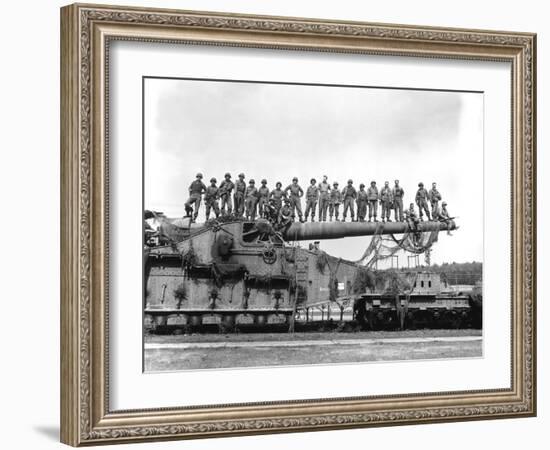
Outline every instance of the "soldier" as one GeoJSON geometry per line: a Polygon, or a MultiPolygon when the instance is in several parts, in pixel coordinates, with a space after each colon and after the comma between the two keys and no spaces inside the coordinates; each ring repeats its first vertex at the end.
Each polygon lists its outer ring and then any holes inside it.
{"type": "Polygon", "coordinates": [[[394,187],[392,191],[393,202],[395,215],[395,221],[404,222],[403,208],[403,204],[404,190],[399,184],[399,180],[394,180],[394,187]]]}
{"type": "Polygon", "coordinates": [[[216,185],[216,178],[211,178],[210,182],[212,182],[210,186],[206,188],[205,196],[204,196],[206,211],[206,220],[208,221],[209,219],[211,208],[214,209],[215,216],[218,218],[220,213],[218,202],[219,194],[219,189],[216,185]]]}
{"type": "Polygon", "coordinates": [[[221,199],[221,211],[224,216],[227,212],[227,215],[231,215],[232,211],[232,203],[231,194],[234,188],[235,188],[235,184],[231,180],[231,173],[226,173],[224,177],[225,178],[221,183],[219,189],[219,195],[221,199]]]}
{"type": "Polygon", "coordinates": [[[388,181],[386,181],[383,188],[380,192],[380,201],[382,209],[381,217],[383,222],[388,221],[386,222],[391,222],[390,213],[391,215],[391,210],[393,205],[393,201],[392,192],[388,181]]]}
{"type": "Polygon", "coordinates": [[[289,197],[290,203],[292,210],[294,217],[297,211],[300,222],[303,222],[303,218],[300,198],[302,197],[304,193],[301,187],[299,186],[297,177],[294,177],[291,184],[284,189],[285,194],[290,191],[290,195],[289,197]]]}
{"type": "Polygon", "coordinates": [[[270,192],[267,186],[267,179],[262,179],[260,188],[258,190],[258,213],[260,217],[266,217],[267,213],[266,212],[266,208],[268,204],[269,194],[270,192]]]}
{"type": "Polygon", "coordinates": [[[278,228],[283,229],[287,227],[287,226],[291,224],[294,218],[294,208],[290,199],[285,198],[283,206],[280,208],[278,216],[278,228]]]}
{"type": "Polygon", "coordinates": [[[357,197],[356,201],[357,205],[357,220],[364,223],[366,216],[368,199],[367,201],[367,193],[365,190],[365,185],[361,182],[359,191],[357,193],[357,197]]]}
{"type": "Polygon", "coordinates": [[[428,194],[428,196],[431,206],[431,210],[433,219],[435,220],[438,212],[439,211],[439,207],[438,203],[441,199],[442,198],[440,193],[439,192],[436,187],[436,183],[434,182],[433,181],[432,186],[428,194]]]}
{"type": "Polygon", "coordinates": [[[415,201],[419,208],[420,221],[423,221],[423,211],[425,212],[429,220],[431,220],[430,214],[427,201],[428,193],[424,186],[422,182],[418,183],[419,188],[416,194],[415,201]]]}
{"type": "Polygon", "coordinates": [[[410,203],[410,207],[409,208],[405,213],[405,218],[411,229],[415,230],[417,227],[419,221],[415,211],[414,208],[414,203],[410,203]]]}
{"type": "Polygon", "coordinates": [[[310,186],[308,188],[306,192],[306,200],[305,221],[307,222],[310,211],[311,213],[311,221],[314,222],[316,208],[319,197],[319,189],[316,185],[316,181],[313,177],[310,182],[310,186]]]}
{"type": "Polygon", "coordinates": [[[239,180],[235,182],[234,205],[235,215],[242,218],[244,211],[244,201],[246,188],[246,184],[244,181],[245,175],[242,173],[238,174],[239,180]]]}
{"type": "Polygon", "coordinates": [[[278,217],[278,213],[282,206],[283,202],[283,200],[287,198],[285,191],[282,190],[282,185],[281,181],[276,183],[276,188],[270,192],[269,197],[270,201],[273,205],[276,211],[278,217]]]}
{"type": "Polygon", "coordinates": [[[339,215],[339,207],[342,200],[342,194],[338,188],[339,185],[338,182],[334,182],[332,188],[330,192],[330,196],[329,211],[330,221],[332,221],[334,215],[336,221],[338,221],[339,215]]]}
{"type": "Polygon", "coordinates": [[[327,181],[328,177],[324,174],[323,181],[318,185],[319,191],[319,220],[325,222],[327,215],[327,211],[330,201],[330,189],[331,191],[330,185],[327,181]]]}
{"type": "Polygon", "coordinates": [[[368,187],[367,194],[368,206],[369,222],[371,222],[373,216],[375,222],[378,222],[377,217],[377,210],[379,198],[378,188],[376,186],[376,182],[372,180],[369,189],[368,187]]]}
{"type": "Polygon", "coordinates": [[[193,214],[192,221],[196,221],[201,203],[202,195],[206,190],[206,187],[202,181],[203,176],[201,172],[196,175],[196,180],[192,182],[189,188],[189,192],[190,196],[185,204],[186,215],[190,218],[193,214]],[[193,204],[194,206],[194,215],[193,212],[193,204]]]}
{"type": "Polygon", "coordinates": [[[342,221],[345,222],[347,213],[350,209],[351,221],[355,221],[354,202],[357,197],[357,192],[353,185],[353,180],[349,179],[347,186],[343,188],[342,195],[344,204],[343,211],[343,217],[342,221]]]}
{"type": "Polygon", "coordinates": [[[246,189],[245,194],[246,220],[255,220],[256,214],[256,209],[258,198],[258,190],[255,186],[255,179],[249,179],[249,185],[246,189]]]}
{"type": "MultiPolygon", "coordinates": [[[[443,201],[441,210],[438,215],[438,217],[437,217],[440,222],[444,222],[447,226],[448,228],[454,226],[454,218],[450,216],[446,208],[447,204],[445,201],[443,201]]],[[[447,233],[448,235],[452,235],[451,231],[447,228],[447,233]]]]}

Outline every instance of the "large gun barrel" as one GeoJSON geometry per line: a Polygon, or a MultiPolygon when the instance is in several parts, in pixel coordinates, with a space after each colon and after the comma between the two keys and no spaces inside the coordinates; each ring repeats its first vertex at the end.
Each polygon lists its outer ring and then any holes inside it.
{"type": "Polygon", "coordinates": [[[377,234],[403,234],[410,231],[425,232],[448,230],[453,230],[457,228],[453,220],[448,223],[436,221],[419,222],[413,231],[407,222],[324,222],[306,223],[294,222],[284,231],[283,236],[286,241],[294,241],[324,239],[335,239],[356,236],[369,236],[377,234]]]}

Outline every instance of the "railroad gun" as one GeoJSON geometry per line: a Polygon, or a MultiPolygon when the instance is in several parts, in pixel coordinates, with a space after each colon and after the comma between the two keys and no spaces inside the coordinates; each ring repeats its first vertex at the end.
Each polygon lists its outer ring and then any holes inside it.
{"type": "Polygon", "coordinates": [[[363,277],[366,269],[360,264],[329,255],[311,243],[307,249],[294,244],[295,242],[345,238],[351,236],[418,236],[425,233],[456,229],[454,222],[421,222],[414,224],[403,222],[372,223],[366,222],[334,222],[308,223],[292,222],[283,227],[266,219],[252,221],[230,218],[209,221],[201,224],[193,222],[187,218],[171,220],[147,211],[145,217],[156,219],[158,231],[146,226],[144,253],[144,301],[145,327],[151,329],[173,325],[182,329],[215,325],[222,330],[230,331],[241,325],[262,326],[269,324],[288,324],[291,330],[298,311],[318,302],[336,302],[340,299],[361,295],[364,291],[356,280],[363,277]]]}

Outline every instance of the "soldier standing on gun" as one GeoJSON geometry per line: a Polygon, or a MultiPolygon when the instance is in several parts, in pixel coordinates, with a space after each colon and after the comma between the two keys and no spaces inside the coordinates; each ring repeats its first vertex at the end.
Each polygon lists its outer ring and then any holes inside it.
{"type": "Polygon", "coordinates": [[[294,176],[292,183],[284,189],[285,194],[290,191],[290,195],[289,197],[290,203],[292,210],[294,217],[297,211],[300,222],[303,222],[303,218],[300,198],[302,197],[304,193],[302,189],[298,184],[298,178],[294,176]]]}
{"type": "Polygon", "coordinates": [[[380,201],[382,209],[381,217],[383,222],[388,221],[386,222],[391,222],[390,214],[391,214],[392,205],[393,201],[391,188],[389,186],[389,182],[386,180],[385,184],[380,193],[380,201]]]}
{"type": "Polygon", "coordinates": [[[368,206],[369,222],[371,222],[374,215],[374,221],[378,223],[377,216],[377,212],[379,197],[378,189],[375,181],[371,181],[370,186],[367,191],[368,206]]]}
{"type": "Polygon", "coordinates": [[[210,182],[212,182],[210,186],[206,188],[205,196],[204,196],[206,212],[206,221],[210,220],[209,219],[211,209],[213,209],[217,219],[219,217],[220,211],[218,203],[219,189],[216,185],[216,178],[211,178],[210,182]]]}
{"type": "Polygon", "coordinates": [[[242,172],[238,175],[239,179],[235,183],[234,205],[235,215],[238,217],[242,217],[244,212],[244,201],[246,188],[246,184],[244,181],[245,176],[242,172]]]}
{"type": "Polygon", "coordinates": [[[343,188],[342,195],[344,203],[343,212],[343,222],[345,222],[348,210],[350,210],[351,220],[352,222],[355,221],[354,202],[357,197],[357,192],[353,185],[353,180],[349,179],[347,186],[343,188]]]}
{"type": "Polygon", "coordinates": [[[418,183],[419,188],[416,194],[415,201],[418,206],[419,210],[420,221],[423,221],[423,211],[425,212],[429,220],[431,220],[427,199],[428,199],[428,193],[424,186],[422,182],[418,183]]]}
{"type": "Polygon", "coordinates": [[[435,220],[439,211],[439,205],[438,203],[441,199],[442,198],[440,193],[439,192],[436,187],[436,183],[434,182],[433,181],[432,186],[428,194],[428,196],[431,206],[431,211],[433,219],[435,220]]]}
{"type": "Polygon", "coordinates": [[[260,188],[258,190],[258,213],[260,217],[266,217],[266,212],[265,210],[268,204],[269,194],[270,192],[267,186],[267,179],[262,179],[260,188]]]}
{"type": "Polygon", "coordinates": [[[404,218],[403,213],[403,204],[404,190],[399,185],[399,180],[395,180],[395,185],[392,191],[395,215],[395,221],[403,222],[404,218]]]}
{"type": "Polygon", "coordinates": [[[196,176],[196,180],[192,182],[189,188],[189,192],[190,196],[185,204],[186,215],[190,218],[193,214],[192,221],[196,221],[198,215],[201,202],[202,194],[206,191],[206,187],[202,181],[202,173],[198,173],[196,176]],[[194,206],[194,215],[193,212],[193,204],[194,206]]]}
{"type": "Polygon", "coordinates": [[[276,183],[276,188],[270,192],[269,197],[269,198],[273,203],[273,205],[276,211],[276,215],[278,216],[279,211],[281,208],[283,203],[283,199],[286,199],[286,193],[282,189],[282,185],[281,181],[276,183]]]}
{"type": "Polygon", "coordinates": [[[327,181],[328,176],[324,175],[323,180],[318,186],[319,190],[319,221],[326,221],[327,214],[327,210],[329,206],[330,200],[330,189],[331,191],[330,185],[327,181]]]}
{"type": "Polygon", "coordinates": [[[367,193],[365,190],[365,185],[361,182],[359,191],[357,193],[357,197],[356,201],[357,207],[357,219],[361,222],[365,222],[366,215],[367,211],[367,204],[368,202],[367,197],[367,193]]]}
{"type": "Polygon", "coordinates": [[[249,179],[249,185],[246,189],[245,194],[246,220],[255,220],[256,216],[256,209],[258,197],[258,190],[255,186],[255,179],[249,179]]]}
{"type": "Polygon", "coordinates": [[[306,192],[306,200],[305,221],[307,222],[310,211],[311,213],[311,221],[314,222],[316,208],[319,197],[319,189],[316,185],[316,181],[313,177],[310,182],[311,183],[306,192]]]}
{"type": "Polygon", "coordinates": [[[338,182],[334,182],[332,188],[330,192],[330,196],[329,211],[330,221],[332,221],[334,215],[336,221],[338,221],[339,215],[339,207],[342,200],[342,194],[338,188],[339,185],[338,182]]]}
{"type": "Polygon", "coordinates": [[[231,215],[232,211],[232,203],[231,194],[235,186],[235,185],[231,180],[231,174],[226,172],[225,178],[221,183],[219,189],[219,195],[221,199],[221,211],[223,215],[231,215]]]}

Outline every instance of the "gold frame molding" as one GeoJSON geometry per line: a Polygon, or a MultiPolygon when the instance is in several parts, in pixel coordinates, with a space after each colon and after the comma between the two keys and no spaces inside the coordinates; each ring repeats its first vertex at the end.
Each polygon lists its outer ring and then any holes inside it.
{"type": "Polygon", "coordinates": [[[536,34],[526,33],[426,27],[203,12],[75,4],[61,8],[61,441],[74,446],[142,441],[336,429],[344,428],[528,416],[536,414],[536,134],[535,130],[536,34]],[[107,147],[108,125],[106,68],[110,41],[115,39],[317,51],[505,61],[512,63],[512,141],[512,350],[511,367],[512,383],[509,389],[302,401],[296,401],[134,411],[111,411],[108,404],[107,263],[108,151],[107,147]]]}

